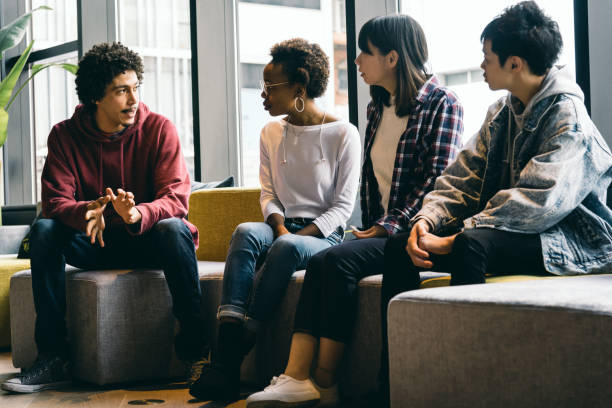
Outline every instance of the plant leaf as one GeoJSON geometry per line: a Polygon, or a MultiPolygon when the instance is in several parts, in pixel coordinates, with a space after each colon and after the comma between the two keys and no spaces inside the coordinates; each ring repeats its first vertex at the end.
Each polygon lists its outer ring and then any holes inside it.
{"type": "Polygon", "coordinates": [[[32,14],[34,12],[41,9],[48,10],[52,10],[52,8],[45,6],[41,6],[21,16],[4,27],[0,31],[0,54],[5,51],[16,46],[22,39],[26,32],[26,29],[32,14]]]}
{"type": "Polygon", "coordinates": [[[6,140],[7,134],[7,129],[9,116],[7,111],[3,109],[5,108],[0,107],[0,147],[2,147],[6,140]]]}
{"type": "Polygon", "coordinates": [[[47,64],[35,64],[31,69],[30,75],[27,80],[23,82],[19,89],[13,95],[6,106],[6,110],[10,107],[21,91],[28,83],[37,74],[41,71],[52,66],[57,66],[65,69],[65,70],[74,74],[78,68],[76,65],[67,63],[49,63],[47,64]]]}
{"type": "Polygon", "coordinates": [[[75,75],[77,75],[76,74],[78,70],[78,65],[67,63],[63,63],[59,65],[65,70],[75,75]]]}
{"type": "Polygon", "coordinates": [[[0,108],[5,108],[7,104],[11,97],[13,90],[18,79],[22,71],[29,56],[34,42],[32,41],[30,44],[22,54],[7,76],[0,82],[0,108]]]}
{"type": "Polygon", "coordinates": [[[34,64],[31,69],[30,76],[32,77],[38,73],[40,71],[54,64],[50,63],[48,64],[34,64]]]}

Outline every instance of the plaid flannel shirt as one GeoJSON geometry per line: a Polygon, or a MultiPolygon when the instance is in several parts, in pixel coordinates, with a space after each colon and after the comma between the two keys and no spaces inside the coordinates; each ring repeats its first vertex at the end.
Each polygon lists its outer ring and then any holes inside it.
{"type": "Polygon", "coordinates": [[[407,230],[411,219],[421,208],[424,196],[432,190],[436,179],[455,157],[461,148],[460,137],[463,131],[463,109],[455,94],[440,85],[436,77],[432,76],[421,88],[416,98],[416,103],[409,115],[408,124],[398,143],[390,191],[387,216],[382,206],[381,198],[370,155],[377,129],[381,121],[383,107],[370,102],[367,111],[368,122],[365,137],[364,160],[362,170],[362,181],[360,191],[363,227],[368,228],[375,224],[383,226],[390,235],[407,230]]]}

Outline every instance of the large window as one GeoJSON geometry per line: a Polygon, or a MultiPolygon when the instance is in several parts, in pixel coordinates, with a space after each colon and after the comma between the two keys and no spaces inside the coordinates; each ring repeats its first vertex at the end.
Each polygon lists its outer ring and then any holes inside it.
{"type": "MultiPolygon", "coordinates": [[[[35,201],[41,201],[41,188],[40,183],[42,171],[47,154],[47,137],[52,127],[57,123],[71,117],[78,100],[75,89],[74,75],[57,67],[52,67],[39,73],[34,77],[32,85],[31,120],[33,127],[34,165],[34,177],[33,184],[36,190],[35,201]]],[[[77,0],[30,0],[30,10],[46,4],[54,10],[40,10],[33,14],[31,24],[31,38],[34,42],[32,60],[33,64],[60,63],[65,62],[76,64],[77,58],[77,0]],[[68,44],[69,53],[57,47],[68,44]]]]}
{"type": "Polygon", "coordinates": [[[169,118],[176,126],[191,179],[194,180],[194,155],[192,95],[190,25],[189,0],[122,0],[118,3],[119,23],[119,38],[122,43],[139,53],[143,57],[145,69],[143,83],[141,87],[141,100],[153,111],[169,118]]]}
{"type": "MultiPolygon", "coordinates": [[[[480,35],[486,24],[503,11],[505,7],[518,2],[518,0],[472,0],[468,2],[441,0],[401,0],[400,11],[413,17],[423,26],[428,43],[431,69],[447,86],[457,93],[464,107],[464,143],[477,132],[482,124],[488,106],[505,93],[503,91],[491,92],[484,81],[480,67],[482,60],[482,45],[480,41],[480,35]]],[[[567,65],[575,75],[575,59],[573,9],[573,0],[538,0],[537,2],[559,25],[564,45],[558,64],[567,65]]]]}
{"type": "Polygon", "coordinates": [[[239,4],[238,17],[241,86],[240,97],[242,118],[240,142],[243,186],[257,186],[259,182],[259,137],[261,129],[271,118],[263,108],[258,84],[262,76],[263,67],[270,59],[269,50],[274,44],[287,39],[299,37],[319,44],[330,59],[330,78],[326,93],[316,101],[320,107],[341,117],[348,120],[348,95],[345,13],[344,0],[290,1],[261,0],[253,1],[240,0],[239,4]]]}
{"type": "MultiPolygon", "coordinates": [[[[52,127],[57,123],[71,117],[78,102],[75,88],[74,75],[56,67],[51,68],[41,72],[33,79],[32,123],[34,127],[35,155],[36,201],[41,201],[41,187],[40,183],[42,171],[47,154],[47,137],[52,127]]],[[[75,52],[36,62],[42,64],[52,62],[77,64],[77,52],[75,52]]]]}
{"type": "Polygon", "coordinates": [[[32,28],[32,38],[35,42],[32,50],[37,50],[44,49],[72,41],[78,40],[77,23],[77,4],[76,0],[31,0],[31,10],[41,6],[47,6],[53,9],[49,11],[39,11],[33,14],[31,26],[32,28]]]}

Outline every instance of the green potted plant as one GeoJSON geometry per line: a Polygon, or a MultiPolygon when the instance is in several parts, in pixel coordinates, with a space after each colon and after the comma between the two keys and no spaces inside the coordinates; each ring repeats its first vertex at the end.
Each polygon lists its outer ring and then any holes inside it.
{"type": "MultiPolygon", "coordinates": [[[[56,65],[74,74],[76,73],[77,66],[73,64],[62,63],[38,64],[32,67],[29,77],[15,93],[13,91],[30,55],[34,41],[31,41],[7,75],[0,82],[0,149],[4,145],[7,135],[8,122],[9,118],[8,110],[26,84],[39,72],[51,66],[56,65]]],[[[41,6],[21,16],[4,27],[0,28],[0,54],[4,63],[4,52],[18,45],[24,37],[33,12],[40,10],[53,10],[47,6],[41,6]]],[[[2,158],[0,155],[0,177],[2,177],[2,158]]],[[[0,212],[0,225],[2,225],[2,218],[0,212]]]]}

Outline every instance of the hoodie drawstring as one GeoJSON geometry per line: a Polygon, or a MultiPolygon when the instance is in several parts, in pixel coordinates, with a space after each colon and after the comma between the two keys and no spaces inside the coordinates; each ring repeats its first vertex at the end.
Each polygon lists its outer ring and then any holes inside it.
{"type": "Polygon", "coordinates": [[[124,191],[126,190],[125,186],[124,169],[124,143],[122,138],[120,145],[120,159],[121,179],[121,187],[124,191]]]}
{"type": "MultiPolygon", "coordinates": [[[[322,143],[322,132],[326,117],[326,111],[324,111],[322,120],[319,131],[319,139],[320,161],[324,163],[325,161],[322,143]]],[[[283,159],[280,164],[287,164],[286,155],[286,141],[289,124],[288,121],[287,124],[283,130],[282,136],[283,154],[283,159]]],[[[295,136],[295,131],[294,134],[295,136]]]]}
{"type": "MultiPolygon", "coordinates": [[[[99,196],[102,196],[106,194],[101,190],[104,188],[103,183],[103,165],[102,144],[97,142],[98,149],[99,179],[98,177],[99,189],[99,196]]],[[[125,185],[125,180],[124,157],[124,144],[123,139],[120,144],[120,160],[121,182],[121,187],[124,191],[126,190],[125,185]]]]}
{"type": "Polygon", "coordinates": [[[323,155],[322,136],[321,138],[322,134],[323,126],[325,122],[326,116],[326,111],[324,111],[323,117],[320,128],[319,133],[319,138],[320,156],[321,154],[320,158],[322,162],[325,162],[324,153],[323,155]]]}
{"type": "Polygon", "coordinates": [[[103,185],[103,164],[102,159],[103,161],[102,152],[102,148],[101,143],[97,143],[98,147],[98,152],[99,172],[99,195],[100,197],[104,195],[102,191],[103,185]]]}

